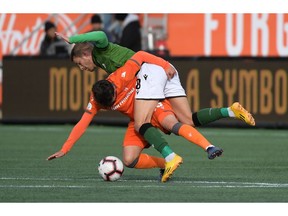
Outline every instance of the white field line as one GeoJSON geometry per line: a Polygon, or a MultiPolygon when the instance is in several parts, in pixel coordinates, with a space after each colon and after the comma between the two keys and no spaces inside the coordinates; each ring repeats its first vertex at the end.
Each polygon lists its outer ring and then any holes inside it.
{"type": "Polygon", "coordinates": [[[92,188],[91,186],[79,185],[0,185],[0,188],[92,188]]]}
{"type": "MultiPolygon", "coordinates": [[[[182,186],[187,186],[197,188],[288,188],[288,183],[274,183],[252,182],[227,182],[223,181],[219,182],[215,181],[190,181],[172,180],[165,184],[161,184],[156,180],[126,180],[121,179],[117,182],[131,182],[154,183],[159,183],[159,185],[132,185],[126,184],[128,185],[117,185],[117,183],[112,183],[112,186],[109,181],[109,187],[121,188],[130,187],[140,188],[157,187],[163,187],[167,184],[171,185],[174,184],[182,184],[182,186]]],[[[55,184],[49,185],[25,185],[24,186],[22,182],[21,185],[10,185],[0,184],[0,188],[90,188],[105,187],[108,185],[99,185],[95,186],[83,185],[53,185],[55,184]]],[[[0,177],[0,181],[1,180],[32,181],[73,181],[82,180],[84,179],[62,178],[30,178],[4,177],[0,177]]],[[[94,182],[104,181],[101,179],[86,179],[94,182]]]]}
{"type": "MultiPolygon", "coordinates": [[[[108,186],[106,185],[89,186],[83,185],[0,185],[0,188],[73,188],[77,189],[86,188],[105,188],[108,186]]],[[[288,188],[288,186],[278,185],[251,185],[189,185],[189,188],[288,188]]],[[[165,185],[139,185],[110,185],[109,183],[109,188],[155,188],[166,187],[164,186],[170,183],[165,183],[165,185]]]]}
{"type": "MultiPolygon", "coordinates": [[[[16,180],[25,181],[29,180],[34,181],[73,181],[80,180],[80,179],[66,178],[38,178],[22,177],[0,177],[0,180],[16,180]]],[[[81,179],[81,180],[85,180],[83,179],[81,179]]],[[[91,180],[90,178],[89,180],[91,180]]]]}

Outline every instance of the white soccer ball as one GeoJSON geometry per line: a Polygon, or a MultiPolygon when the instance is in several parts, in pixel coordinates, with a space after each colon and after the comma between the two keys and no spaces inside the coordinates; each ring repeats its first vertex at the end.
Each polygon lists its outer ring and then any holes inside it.
{"type": "Polygon", "coordinates": [[[106,181],[115,181],[119,179],[122,175],[124,171],[124,167],[122,161],[118,158],[114,156],[108,156],[104,158],[99,162],[98,169],[100,176],[106,181]]]}

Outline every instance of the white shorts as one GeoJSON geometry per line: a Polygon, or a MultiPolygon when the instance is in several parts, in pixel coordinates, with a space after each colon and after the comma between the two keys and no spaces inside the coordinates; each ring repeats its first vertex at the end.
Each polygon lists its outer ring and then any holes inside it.
{"type": "Polygon", "coordinates": [[[163,68],[157,65],[144,63],[141,68],[137,75],[136,92],[135,99],[144,99],[148,100],[149,99],[160,100],[166,98],[177,97],[181,97],[186,96],[185,91],[182,86],[179,78],[178,71],[172,79],[168,80],[166,73],[163,68]]]}

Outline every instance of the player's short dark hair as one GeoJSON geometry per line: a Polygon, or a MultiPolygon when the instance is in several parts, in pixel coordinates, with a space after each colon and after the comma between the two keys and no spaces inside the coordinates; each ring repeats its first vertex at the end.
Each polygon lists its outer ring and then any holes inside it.
{"type": "Polygon", "coordinates": [[[74,58],[75,57],[82,57],[84,51],[85,52],[90,52],[92,53],[94,46],[91,42],[84,42],[80,43],[76,43],[72,49],[71,51],[71,55],[70,56],[72,62],[74,58]]]}
{"type": "Polygon", "coordinates": [[[114,101],[114,96],[115,92],[113,84],[107,80],[100,80],[95,83],[92,88],[93,95],[96,102],[105,107],[111,107],[114,101]]]}

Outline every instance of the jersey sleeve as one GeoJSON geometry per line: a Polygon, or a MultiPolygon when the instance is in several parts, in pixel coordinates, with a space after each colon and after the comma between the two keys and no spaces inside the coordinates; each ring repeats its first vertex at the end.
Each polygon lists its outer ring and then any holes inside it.
{"type": "Polygon", "coordinates": [[[84,133],[89,125],[93,118],[93,115],[89,113],[85,112],[79,122],[75,125],[70,134],[68,138],[62,147],[61,151],[66,154],[66,153],[70,151],[73,146],[84,133]]]}
{"type": "Polygon", "coordinates": [[[97,105],[93,98],[92,94],[91,92],[90,100],[86,109],[79,122],[75,125],[70,134],[68,138],[63,145],[61,149],[62,152],[66,154],[66,153],[70,151],[74,145],[84,133],[91,122],[93,118],[97,113],[100,108],[97,105]]]}
{"type": "Polygon", "coordinates": [[[118,79],[122,79],[126,81],[130,81],[130,80],[134,79],[137,73],[141,68],[141,65],[136,61],[132,61],[130,58],[124,65],[116,70],[113,74],[114,74],[120,78],[118,79]]]}
{"type": "Polygon", "coordinates": [[[82,34],[76,35],[69,37],[69,42],[72,43],[90,42],[95,42],[96,47],[99,48],[104,48],[108,46],[109,42],[106,33],[102,31],[92,31],[94,32],[90,32],[82,34]]]}
{"type": "Polygon", "coordinates": [[[154,64],[160,66],[165,70],[170,66],[169,62],[161,58],[151,54],[144,51],[139,51],[133,55],[130,60],[134,61],[141,65],[144,63],[149,63],[154,64]]]}

